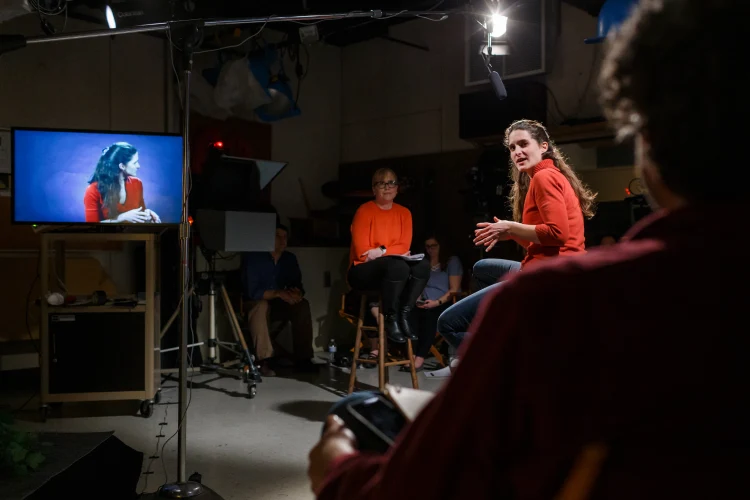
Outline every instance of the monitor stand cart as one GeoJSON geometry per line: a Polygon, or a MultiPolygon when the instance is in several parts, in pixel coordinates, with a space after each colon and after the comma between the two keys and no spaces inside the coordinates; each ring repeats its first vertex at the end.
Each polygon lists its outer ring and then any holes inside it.
{"type": "Polygon", "coordinates": [[[47,418],[50,404],[77,402],[128,400],[140,401],[140,415],[147,418],[153,414],[153,406],[160,401],[160,357],[158,352],[159,298],[156,276],[158,234],[48,232],[41,234],[40,263],[40,313],[41,374],[40,411],[43,421],[47,418]],[[145,300],[143,304],[114,305],[110,302],[77,306],[50,306],[45,297],[53,291],[51,284],[51,274],[60,282],[65,283],[65,252],[67,244],[82,243],[135,242],[145,244],[145,300]],[[50,247],[54,247],[54,262],[51,258],[50,247]],[[123,356],[119,357],[111,349],[117,350],[123,356]]]}

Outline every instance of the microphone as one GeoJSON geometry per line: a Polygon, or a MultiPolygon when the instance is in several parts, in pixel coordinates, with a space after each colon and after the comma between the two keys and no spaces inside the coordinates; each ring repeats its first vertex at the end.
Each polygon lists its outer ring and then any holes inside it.
{"type": "Polygon", "coordinates": [[[494,90],[499,100],[503,100],[508,97],[507,91],[501,78],[499,74],[495,71],[490,71],[489,79],[494,90]]]}
{"type": "Polygon", "coordinates": [[[490,33],[488,33],[487,42],[488,43],[486,56],[482,57],[485,66],[489,73],[489,80],[499,100],[504,100],[508,94],[500,76],[496,71],[494,71],[490,62],[490,58],[492,54],[492,38],[490,33]]]}

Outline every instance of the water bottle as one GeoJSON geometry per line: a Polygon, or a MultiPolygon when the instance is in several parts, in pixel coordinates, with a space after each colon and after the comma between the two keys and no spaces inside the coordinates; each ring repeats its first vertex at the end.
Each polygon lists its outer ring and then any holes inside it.
{"type": "Polygon", "coordinates": [[[331,339],[328,345],[328,350],[329,364],[333,364],[335,359],[335,355],[337,351],[337,347],[335,339],[331,339]]]}

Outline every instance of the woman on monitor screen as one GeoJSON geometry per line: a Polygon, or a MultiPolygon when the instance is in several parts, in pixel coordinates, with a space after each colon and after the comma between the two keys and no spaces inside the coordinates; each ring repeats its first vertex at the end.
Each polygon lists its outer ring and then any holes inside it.
{"type": "Polygon", "coordinates": [[[147,208],[143,196],[143,184],[137,177],[137,173],[140,168],[138,151],[134,146],[124,142],[118,142],[104,149],[99,159],[84,196],[85,221],[92,223],[161,223],[158,214],[147,208]]]}

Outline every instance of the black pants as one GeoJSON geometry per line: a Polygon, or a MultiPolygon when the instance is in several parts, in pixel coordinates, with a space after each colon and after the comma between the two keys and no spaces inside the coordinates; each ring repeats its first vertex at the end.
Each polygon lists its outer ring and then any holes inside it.
{"type": "Polygon", "coordinates": [[[408,261],[397,257],[385,256],[369,262],[350,267],[347,278],[350,286],[356,290],[365,291],[380,291],[385,314],[396,312],[387,310],[394,305],[398,307],[408,305],[402,302],[405,298],[392,296],[394,290],[387,283],[400,282],[407,283],[410,277],[425,280],[429,279],[430,273],[430,263],[428,259],[423,259],[419,261],[408,261]]]}
{"type": "Polygon", "coordinates": [[[416,348],[414,355],[419,357],[426,358],[435,339],[437,332],[437,324],[440,314],[451,305],[447,303],[431,309],[423,309],[419,308],[415,310],[411,318],[413,331],[417,332],[419,338],[416,348]]]}

